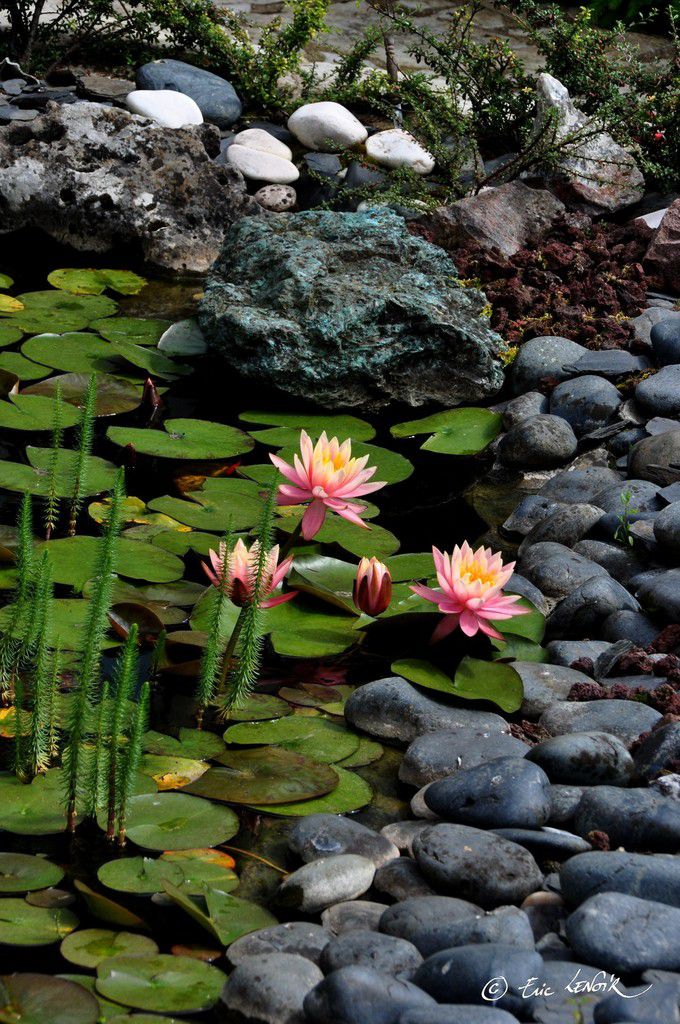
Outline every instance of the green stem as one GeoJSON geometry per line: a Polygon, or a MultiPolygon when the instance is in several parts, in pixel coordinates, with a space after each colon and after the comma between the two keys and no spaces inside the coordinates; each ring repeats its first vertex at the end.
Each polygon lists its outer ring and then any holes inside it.
{"type": "Polygon", "coordinates": [[[233,656],[244,622],[247,606],[243,605],[240,610],[239,615],[223,655],[222,665],[220,673],[218,689],[220,693],[224,688],[233,656]]]}
{"type": "Polygon", "coordinates": [[[289,554],[292,549],[300,538],[302,527],[302,521],[300,520],[295,529],[290,535],[280,551],[279,558],[279,562],[283,561],[289,554]]]}

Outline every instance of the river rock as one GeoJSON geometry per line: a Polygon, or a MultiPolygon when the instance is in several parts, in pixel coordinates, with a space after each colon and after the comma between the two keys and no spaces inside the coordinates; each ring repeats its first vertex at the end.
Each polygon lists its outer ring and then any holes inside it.
{"type": "Polygon", "coordinates": [[[279,213],[293,210],[297,203],[297,194],[294,188],[288,185],[279,185],[271,184],[264,186],[256,191],[253,195],[254,200],[263,208],[270,211],[279,213]]]}
{"type": "Polygon", "coordinates": [[[364,893],[371,886],[375,872],[375,864],[368,858],[354,854],[341,854],[327,857],[310,862],[287,876],[280,886],[277,895],[277,900],[284,906],[297,908],[306,913],[316,913],[341,900],[353,900],[364,893]]]}
{"type": "Polygon", "coordinates": [[[541,766],[551,782],[572,785],[608,784],[624,786],[628,784],[633,774],[633,761],[624,744],[615,736],[602,732],[576,732],[553,737],[534,746],[527,756],[527,760],[541,766]]]}
{"type": "MultiPolygon", "coordinates": [[[[418,896],[436,895],[435,891],[426,880],[413,860],[409,857],[402,856],[392,860],[376,871],[373,884],[376,891],[386,894],[396,901],[400,901],[418,896]]],[[[421,822],[422,827],[428,826],[421,822]]]]}
{"type": "Polygon", "coordinates": [[[388,975],[396,975],[402,972],[413,972],[422,962],[423,958],[416,947],[405,939],[373,931],[353,931],[333,938],[325,948],[322,958],[322,969],[327,973],[352,965],[367,967],[388,975]]]}
{"type": "Polygon", "coordinates": [[[406,853],[412,856],[412,843],[414,839],[424,828],[428,827],[427,822],[410,820],[393,822],[384,826],[381,830],[381,835],[385,836],[388,840],[397,846],[402,853],[406,853]]]}
{"type": "Polygon", "coordinates": [[[636,400],[642,409],[649,414],[659,416],[676,417],[680,411],[680,364],[665,365],[656,373],[646,378],[638,383],[635,390],[636,400]]]}
{"type": "Polygon", "coordinates": [[[577,955],[617,974],[631,973],[653,968],[678,971],[680,967],[680,949],[676,939],[680,931],[680,909],[656,902],[618,893],[603,892],[593,896],[580,906],[567,920],[566,932],[569,943],[577,955]]]}
{"type": "Polygon", "coordinates": [[[276,953],[296,954],[318,964],[322,953],[330,938],[329,932],[318,924],[292,921],[279,924],[244,935],[229,945],[226,956],[233,967],[249,958],[259,958],[265,954],[276,953]]]}
{"type": "Polygon", "coordinates": [[[364,142],[367,137],[367,131],[355,116],[339,103],[323,101],[301,105],[289,118],[287,124],[290,131],[301,144],[312,150],[331,152],[347,149],[364,142]]]}
{"type": "Polygon", "coordinates": [[[647,705],[632,701],[606,699],[602,700],[575,702],[565,702],[554,705],[542,714],[539,723],[553,736],[577,733],[596,732],[604,732],[617,737],[625,743],[630,743],[642,733],[651,729],[661,718],[660,713],[647,705]]]}
{"type": "Polygon", "coordinates": [[[637,602],[624,587],[611,578],[595,576],[587,580],[561,601],[553,611],[548,621],[548,627],[551,637],[558,638],[593,635],[604,620],[613,612],[624,609],[636,611],[640,608],[637,602]]]}
{"type": "Polygon", "coordinates": [[[680,845],[680,801],[671,796],[661,795],[650,789],[621,789],[610,786],[595,786],[585,790],[574,816],[574,831],[584,837],[593,830],[605,832],[608,836],[612,847],[622,846],[633,851],[637,850],[676,853],[680,845]]]}
{"type": "Polygon", "coordinates": [[[234,144],[227,149],[227,160],[234,166],[247,178],[254,181],[263,181],[275,184],[289,184],[299,179],[299,172],[296,166],[288,159],[284,159],[277,155],[243,145],[234,144]]]}
{"type": "Polygon", "coordinates": [[[654,522],[653,528],[656,540],[668,551],[676,555],[680,554],[680,500],[669,505],[659,513],[654,522]]]}
{"type": "MultiPolygon", "coordinates": [[[[537,989],[543,993],[527,997],[525,1004],[525,1010],[531,1021],[537,1024],[571,1024],[577,1013],[583,1024],[594,1024],[593,1011],[608,990],[610,979],[597,967],[588,966],[571,960],[567,963],[562,959],[546,960],[540,976],[534,984],[527,989],[527,993],[537,989]]],[[[565,948],[564,956],[572,956],[571,952],[565,948]]]]}
{"type": "Polygon", "coordinates": [[[599,655],[609,650],[612,645],[608,642],[591,640],[560,640],[549,642],[546,647],[552,664],[568,667],[581,658],[587,658],[594,663],[599,655]]]}
{"type": "Polygon", "coordinates": [[[239,1015],[237,1019],[254,1024],[303,1024],[304,1018],[303,1004],[306,994],[324,979],[320,969],[307,958],[287,953],[265,953],[255,958],[251,957],[237,965],[228,978],[220,999],[230,1014],[239,1015]]]}
{"type": "Polygon", "coordinates": [[[516,1024],[517,1018],[505,1011],[485,1006],[478,1006],[466,1004],[445,1004],[426,1009],[411,1009],[406,1011],[400,1016],[398,1024],[516,1024]]]}
{"type": "Polygon", "coordinates": [[[511,377],[513,390],[516,395],[534,389],[546,379],[559,381],[566,380],[575,375],[568,367],[573,366],[588,350],[583,346],[569,339],[557,336],[541,336],[527,340],[521,347],[512,365],[511,377]]]}
{"type": "Polygon", "coordinates": [[[286,144],[266,130],[261,128],[249,128],[237,133],[233,139],[233,145],[238,145],[271,155],[290,162],[293,158],[292,150],[286,144]]]}
{"type": "Polygon", "coordinates": [[[579,541],[574,547],[574,551],[600,565],[618,582],[627,587],[631,580],[643,570],[644,566],[633,551],[618,544],[589,538],[579,541]]]}
{"type": "Polygon", "coordinates": [[[523,848],[490,833],[464,825],[438,824],[424,831],[414,842],[414,854],[423,873],[440,891],[474,901],[486,908],[518,902],[541,886],[542,875],[532,856],[523,848]]]}
{"type": "Polygon", "coordinates": [[[644,195],[644,178],[631,155],[608,134],[597,130],[586,114],[576,108],[565,86],[546,72],[539,74],[537,82],[537,107],[535,129],[537,135],[546,130],[558,141],[580,134],[578,140],[566,146],[551,169],[550,175],[551,187],[562,199],[581,209],[598,213],[615,211],[637,202],[644,195]]]}
{"type": "Polygon", "coordinates": [[[628,1022],[650,1024],[680,1024],[679,992],[677,984],[665,982],[655,982],[650,985],[646,982],[641,985],[628,987],[621,984],[617,986],[618,991],[613,991],[597,1004],[597,1024],[624,1024],[628,1022]]]}
{"type": "Polygon", "coordinates": [[[594,851],[574,856],[561,866],[560,875],[561,890],[566,902],[575,907],[599,892],[618,892],[680,908],[680,857],[664,854],[650,855],[620,852],[604,852],[594,851]]]}
{"type": "Polygon", "coordinates": [[[321,404],[375,408],[397,399],[412,405],[439,401],[446,404],[479,399],[496,391],[502,384],[501,339],[490,330],[482,314],[486,299],[479,291],[455,285],[456,269],[444,251],[411,234],[402,218],[385,208],[356,213],[313,211],[243,220],[228,232],[222,254],[214,267],[201,303],[199,318],[209,343],[244,375],[321,404]]]}
{"type": "Polygon", "coordinates": [[[571,426],[562,418],[550,415],[537,415],[521,422],[515,426],[502,437],[498,445],[499,457],[504,464],[515,467],[540,468],[549,468],[560,465],[576,454],[577,441],[571,426]]]}
{"type": "Polygon", "coordinates": [[[507,431],[523,420],[532,416],[547,413],[549,409],[548,400],[545,395],[535,391],[531,391],[510,400],[505,406],[502,412],[503,427],[507,431]]]}
{"type": "Polygon", "coordinates": [[[614,385],[601,377],[588,374],[558,385],[553,391],[550,400],[550,413],[568,420],[578,438],[607,424],[616,414],[622,401],[620,393],[614,385]]]}
{"type": "Polygon", "coordinates": [[[419,949],[426,956],[440,942],[437,937],[463,920],[471,920],[480,914],[480,908],[462,899],[437,895],[411,898],[399,902],[384,910],[380,920],[380,932],[406,939],[419,949]]]}
{"type": "Polygon", "coordinates": [[[420,735],[438,730],[451,729],[455,730],[468,729],[500,733],[508,732],[507,721],[494,713],[450,706],[429,697],[401,677],[393,676],[358,687],[350,697],[345,707],[346,720],[354,727],[375,737],[410,742],[420,735]]]}
{"type": "Polygon", "coordinates": [[[674,721],[653,730],[637,749],[634,755],[635,769],[638,777],[647,780],[654,778],[662,772],[671,771],[677,771],[680,764],[680,722],[674,721]]]}
{"type": "Polygon", "coordinates": [[[613,643],[627,639],[637,646],[646,647],[655,641],[661,629],[641,612],[634,612],[627,609],[612,613],[602,624],[601,631],[603,638],[613,643]]]}
{"type": "Polygon", "coordinates": [[[411,941],[423,956],[427,957],[441,950],[466,945],[496,943],[527,949],[534,949],[534,936],[527,914],[513,906],[503,906],[487,912],[480,912],[455,919],[429,922],[411,932],[411,941]]]}
{"type": "MultiPolygon", "coordinates": [[[[535,828],[547,822],[550,812],[550,780],[542,769],[523,758],[503,757],[486,764],[481,764],[458,771],[453,777],[434,782],[428,789],[425,798],[427,804],[438,816],[448,821],[480,828],[515,827],[535,828]]],[[[533,747],[528,756],[538,749],[533,747]]]]}
{"type": "Polygon", "coordinates": [[[551,789],[551,813],[548,824],[553,827],[561,827],[571,824],[583,794],[585,787],[556,784],[552,784],[551,789]]]}
{"type": "Polygon", "coordinates": [[[676,294],[680,292],[680,200],[676,199],[668,208],[655,234],[645,255],[645,264],[654,278],[657,285],[668,289],[676,294]]]}
{"type": "Polygon", "coordinates": [[[53,105],[28,125],[0,127],[0,204],[3,210],[1,231],[6,232],[36,226],[59,242],[87,252],[108,253],[123,243],[137,249],[147,266],[183,274],[204,274],[218,255],[225,229],[237,218],[261,209],[246,193],[242,177],[236,170],[214,164],[210,156],[219,150],[218,130],[209,126],[171,130],[120,109],[80,101],[71,105],[53,105]]]}
{"type": "Polygon", "coordinates": [[[191,98],[178,92],[167,90],[134,90],[126,96],[126,106],[133,113],[152,120],[163,127],[173,129],[202,124],[204,119],[198,106],[191,98]]]}
{"type": "Polygon", "coordinates": [[[144,65],[137,70],[136,79],[138,90],[171,90],[191,98],[198,107],[204,119],[223,129],[229,128],[240,117],[242,110],[241,102],[236,92],[229,82],[219,76],[181,61],[165,58],[144,65]]]}
{"type": "Polygon", "coordinates": [[[662,320],[653,326],[650,333],[650,339],[655,359],[658,364],[662,366],[680,363],[680,315],[675,317],[662,320]]]}
{"type": "MultiPolygon", "coordinates": [[[[603,516],[603,511],[599,506],[585,503],[573,503],[568,505],[561,505],[534,526],[526,536],[520,548],[520,555],[535,543],[550,542],[560,543],[569,549],[594,527],[603,516]]],[[[597,566],[592,575],[603,575],[597,566]]]]}
{"type": "MultiPolygon", "coordinates": [[[[551,555],[544,560],[537,559],[527,574],[540,591],[547,596],[561,599],[566,597],[589,579],[597,576],[608,577],[606,569],[580,554],[560,545],[564,550],[551,555]]],[[[520,559],[525,554],[523,550],[520,559]]],[[[526,571],[523,563],[523,571],[526,571]]]]}
{"type": "Polygon", "coordinates": [[[641,372],[649,367],[649,361],[643,356],[637,356],[627,351],[620,349],[603,349],[599,350],[589,350],[575,365],[574,370],[581,374],[595,374],[613,379],[641,372]]]}
{"type": "Polygon", "coordinates": [[[630,476],[637,477],[651,481],[664,487],[675,482],[678,478],[678,470],[671,467],[680,464],[680,428],[649,437],[637,443],[631,451],[628,460],[628,470],[630,476]]]}
{"type": "Polygon", "coordinates": [[[349,900],[331,906],[322,912],[321,918],[323,927],[337,935],[349,931],[378,930],[380,920],[385,908],[385,904],[364,900],[349,900]]]}
{"type": "Polygon", "coordinates": [[[501,527],[503,534],[518,534],[524,538],[536,525],[542,522],[559,509],[566,507],[564,503],[554,501],[538,494],[531,493],[525,495],[508,518],[503,522],[501,527]]]}
{"type": "Polygon", "coordinates": [[[289,847],[307,863],[323,858],[340,854],[357,854],[372,861],[376,868],[399,856],[399,849],[383,836],[353,819],[329,813],[319,813],[303,817],[295,824],[288,837],[289,847]]]}
{"type": "Polygon", "coordinates": [[[680,619],[680,569],[672,569],[655,575],[641,581],[636,591],[636,595],[647,610],[657,614],[666,621],[676,624],[680,619]]]}
{"type": "Polygon", "coordinates": [[[421,787],[434,780],[444,778],[460,770],[510,755],[522,756],[528,748],[522,741],[504,733],[479,729],[462,728],[427,733],[415,739],[407,749],[399,769],[399,778],[406,783],[421,787]]]}
{"type": "Polygon", "coordinates": [[[378,164],[390,168],[407,168],[421,175],[427,175],[434,169],[435,161],[431,154],[424,149],[410,133],[400,128],[393,128],[371,134],[366,142],[366,154],[378,164]]]}
{"type": "Polygon", "coordinates": [[[544,961],[538,953],[503,944],[467,945],[441,951],[427,958],[413,976],[415,983],[440,1002],[468,1002],[484,1005],[485,999],[499,1008],[514,1012],[524,1011],[525,1004],[522,989],[529,979],[540,977],[544,961]]]}
{"type": "Polygon", "coordinates": [[[561,829],[546,826],[537,830],[512,827],[493,829],[494,833],[527,849],[533,856],[542,861],[560,859],[592,849],[592,845],[580,837],[561,829]]]}
{"type": "Polygon", "coordinates": [[[622,483],[620,474],[604,465],[593,464],[583,466],[579,468],[568,468],[550,477],[540,490],[540,495],[558,502],[591,504],[598,505],[595,497],[606,488],[622,483]]]}
{"type": "Polygon", "coordinates": [[[407,1009],[435,1007],[434,1000],[421,989],[407,981],[397,979],[370,968],[352,965],[332,972],[305,997],[304,1006],[307,1019],[315,1024],[399,1024],[401,1016],[407,1009]]]}

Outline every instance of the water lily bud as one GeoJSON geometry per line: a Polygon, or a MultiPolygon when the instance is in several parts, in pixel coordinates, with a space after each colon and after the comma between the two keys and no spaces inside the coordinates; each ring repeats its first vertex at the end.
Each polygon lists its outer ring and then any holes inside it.
{"type": "Polygon", "coordinates": [[[391,576],[386,566],[373,556],[371,559],[363,558],[358,566],[357,575],[354,583],[353,596],[354,603],[358,610],[374,617],[379,615],[389,607],[392,594],[392,585],[391,576]]]}

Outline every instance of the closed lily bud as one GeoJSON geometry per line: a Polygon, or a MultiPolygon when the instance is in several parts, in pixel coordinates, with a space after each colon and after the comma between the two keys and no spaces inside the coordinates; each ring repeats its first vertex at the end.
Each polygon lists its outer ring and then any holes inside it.
{"type": "Polygon", "coordinates": [[[374,617],[379,615],[389,607],[392,594],[392,585],[391,576],[386,566],[373,556],[370,560],[364,557],[359,564],[353,590],[353,597],[354,603],[358,610],[374,617]]]}

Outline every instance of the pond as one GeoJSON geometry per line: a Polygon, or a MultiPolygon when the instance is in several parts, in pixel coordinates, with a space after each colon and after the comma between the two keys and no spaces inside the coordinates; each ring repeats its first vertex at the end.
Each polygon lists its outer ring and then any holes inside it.
{"type": "MultiPolygon", "coordinates": [[[[361,737],[343,717],[344,705],[357,685],[388,676],[396,662],[428,691],[500,700],[482,669],[517,643],[538,657],[543,621],[536,611],[514,620],[515,634],[497,642],[456,633],[431,648],[435,608],[409,588],[435,576],[430,550],[475,540],[487,526],[465,499],[466,488],[483,480],[489,461],[482,450],[500,428],[493,413],[463,410],[457,425],[408,409],[366,418],[302,405],[240,378],[210,355],[187,349],[158,350],[157,342],[172,324],[195,317],[202,281],[152,281],[134,274],[120,253],[93,261],[34,236],[10,236],[0,267],[0,384],[0,515],[4,696],[0,745],[3,812],[0,846],[0,933],[6,969],[72,976],[91,989],[96,968],[102,1021],[132,1011],[199,1013],[209,1021],[221,986],[224,947],[244,933],[301,915],[274,898],[278,885],[292,868],[286,838],[293,820],[317,811],[355,812],[355,819],[376,829],[409,816],[410,789],[399,781],[400,746],[361,737]],[[268,453],[280,451],[289,462],[305,427],[315,441],[323,431],[352,441],[386,483],[365,511],[369,531],[330,512],[320,533],[305,543],[295,534],[300,508],[283,506],[274,517],[276,539],[294,558],[285,589],[298,591],[294,599],[258,613],[262,647],[253,694],[220,713],[209,700],[197,711],[196,689],[212,647],[220,658],[240,612],[207,578],[202,565],[229,529],[250,544],[257,535],[273,473],[268,453]],[[351,596],[358,561],[363,555],[384,559],[393,577],[393,602],[381,618],[358,613],[351,596]],[[106,840],[112,786],[126,790],[124,847],[106,840]],[[109,518],[118,467],[125,467],[120,538],[116,539],[109,518]],[[79,680],[89,671],[92,683],[78,719],[79,680]],[[26,544],[27,494],[31,494],[33,542],[26,544]],[[475,455],[451,455],[453,434],[475,455]],[[85,426],[88,391],[95,415],[89,440],[85,426]],[[77,828],[66,832],[70,792],[77,828]],[[22,598],[22,565],[33,566],[22,598]],[[142,956],[136,963],[107,962],[128,954],[142,956]],[[468,670],[465,685],[455,671],[463,658],[468,670]],[[181,955],[171,969],[163,954],[181,955]],[[148,721],[140,709],[148,694],[148,721]]],[[[63,1019],[79,1024],[92,1020],[92,1001],[63,1019]]],[[[30,984],[18,1001],[41,996],[30,984]]],[[[505,691],[507,713],[519,707],[505,691]]]]}

